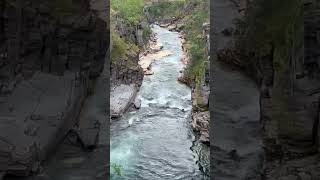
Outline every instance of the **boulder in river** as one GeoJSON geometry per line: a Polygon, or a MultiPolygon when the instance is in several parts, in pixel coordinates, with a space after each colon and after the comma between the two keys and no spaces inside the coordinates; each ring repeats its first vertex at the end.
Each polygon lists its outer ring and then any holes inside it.
{"type": "Polygon", "coordinates": [[[122,85],[115,87],[110,93],[110,108],[111,118],[117,118],[121,116],[128,108],[133,101],[135,97],[138,90],[138,89],[135,84],[128,85],[122,84],[122,85]]]}

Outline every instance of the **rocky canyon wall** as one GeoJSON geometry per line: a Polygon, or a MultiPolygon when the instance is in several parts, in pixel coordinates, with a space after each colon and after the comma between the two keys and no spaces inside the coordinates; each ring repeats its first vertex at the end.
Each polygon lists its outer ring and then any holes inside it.
{"type": "Polygon", "coordinates": [[[137,94],[142,84],[144,74],[143,70],[138,63],[139,61],[139,57],[142,53],[148,49],[148,45],[149,37],[151,32],[148,21],[146,21],[145,14],[143,14],[143,7],[137,6],[138,9],[141,8],[141,11],[138,16],[141,17],[139,21],[134,23],[128,21],[127,17],[119,12],[116,11],[111,17],[111,30],[113,34],[111,41],[111,68],[110,66],[111,74],[110,80],[111,88],[111,118],[118,118],[134,103],[137,94]]]}
{"type": "Polygon", "coordinates": [[[299,178],[304,179],[308,178],[315,179],[319,178],[320,174],[316,170],[320,165],[317,161],[319,150],[319,117],[320,77],[319,79],[320,71],[318,52],[318,41],[317,36],[320,17],[315,3],[308,3],[304,2],[304,14],[301,20],[301,26],[304,27],[304,35],[300,35],[301,41],[292,49],[291,58],[291,62],[284,71],[280,71],[275,67],[275,63],[272,56],[264,57],[260,62],[264,61],[261,67],[262,71],[261,102],[262,116],[262,120],[264,127],[266,154],[265,175],[266,179],[281,178],[297,179],[299,178]],[[280,173],[279,169],[288,169],[280,173]]]}
{"type": "Polygon", "coordinates": [[[142,22],[136,26],[131,26],[125,23],[121,18],[116,18],[113,23],[115,23],[115,27],[114,31],[125,41],[134,44],[142,49],[131,53],[126,53],[125,57],[121,57],[112,60],[111,71],[111,85],[116,86],[122,84],[135,84],[139,87],[141,86],[143,78],[143,72],[142,68],[138,65],[140,51],[143,51],[144,46],[146,41],[143,37],[142,33],[144,28],[148,27],[148,23],[142,22]]]}
{"type": "MultiPolygon", "coordinates": [[[[235,28],[226,28],[222,33],[229,37],[215,39],[218,45],[225,43],[227,39],[239,38],[233,43],[228,43],[229,47],[236,46],[235,50],[230,51],[225,49],[219,52],[219,46],[214,48],[218,53],[218,60],[232,68],[250,75],[257,85],[259,90],[258,98],[256,98],[256,105],[260,109],[258,118],[260,122],[260,126],[256,126],[261,138],[264,149],[262,158],[258,161],[263,162],[261,168],[263,172],[259,178],[264,179],[318,179],[319,175],[316,170],[320,165],[317,163],[319,146],[319,71],[318,44],[317,35],[319,18],[316,3],[312,2],[304,3],[296,1],[295,7],[297,13],[301,8],[304,8],[304,15],[298,15],[293,22],[296,24],[294,34],[289,34],[285,31],[288,44],[284,46],[275,39],[271,44],[267,43],[272,42],[260,37],[257,32],[251,31],[251,35],[247,34],[240,38],[238,37],[242,26],[238,24],[235,28]],[[259,38],[260,42],[255,42],[256,47],[269,47],[262,53],[254,50],[253,46],[247,45],[248,41],[253,42],[253,39],[259,38]]],[[[266,1],[260,1],[256,5],[254,3],[259,1],[246,1],[247,7],[242,7],[245,3],[232,1],[235,7],[246,10],[237,15],[234,10],[235,17],[244,20],[249,24],[255,21],[251,18],[261,18],[260,16],[248,18],[255,8],[262,9],[269,7],[277,11],[277,7],[271,5],[266,1]],[[259,3],[263,3],[264,7],[258,7],[259,3]]],[[[281,20],[284,16],[274,16],[266,11],[260,11],[271,20],[269,26],[282,26],[276,22],[281,20]]],[[[223,18],[223,12],[218,9],[215,11],[222,14],[216,14],[217,22],[223,18]]],[[[247,30],[260,30],[254,25],[249,25],[247,30]]],[[[279,31],[268,31],[275,37],[279,31]]],[[[217,70],[214,79],[219,77],[220,70],[217,70]]],[[[226,83],[221,84],[215,80],[216,84],[220,86],[226,83]]],[[[220,126],[220,122],[216,122],[215,126],[220,126]]],[[[230,5],[225,9],[231,11],[230,5]]],[[[220,140],[216,137],[215,144],[220,140]]],[[[216,131],[216,136],[223,136],[218,134],[216,131]]],[[[236,147],[237,151],[242,148],[236,147]]],[[[217,104],[218,100],[213,100],[217,104]]],[[[236,133],[236,131],[230,130],[232,132],[236,133]]],[[[227,74],[231,75],[231,71],[227,74]]],[[[219,115],[218,111],[215,115],[219,115]]],[[[247,125],[246,129],[250,129],[247,125]]]]}
{"type": "Polygon", "coordinates": [[[18,175],[26,175],[39,170],[41,162],[45,160],[67,133],[77,122],[82,105],[87,96],[91,92],[94,85],[94,80],[99,77],[104,68],[106,52],[109,46],[109,34],[107,30],[107,20],[103,19],[100,13],[92,8],[89,0],[75,1],[24,1],[20,0],[14,1],[0,0],[0,116],[0,172],[18,175]]]}

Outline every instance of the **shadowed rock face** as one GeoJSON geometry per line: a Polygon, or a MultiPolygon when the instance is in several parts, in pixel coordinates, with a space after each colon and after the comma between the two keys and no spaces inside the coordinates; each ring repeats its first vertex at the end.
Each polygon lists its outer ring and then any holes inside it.
{"type": "MultiPolygon", "coordinates": [[[[83,103],[88,93],[93,88],[92,81],[99,77],[104,67],[105,57],[109,42],[109,36],[107,30],[107,21],[103,19],[100,10],[92,9],[88,0],[76,1],[10,1],[0,0],[0,7],[0,171],[17,175],[27,175],[38,170],[40,162],[49,156],[48,155],[76,123],[83,103]]],[[[97,1],[91,4],[96,5],[97,1]]]]}
{"type": "Polygon", "coordinates": [[[212,179],[219,180],[236,180],[245,179],[260,180],[260,172],[262,168],[263,156],[262,142],[260,122],[259,89],[253,80],[240,72],[224,65],[217,61],[216,53],[222,49],[232,47],[233,43],[233,36],[224,35],[224,30],[234,28],[233,20],[240,17],[238,10],[237,4],[230,0],[215,0],[212,6],[213,10],[211,17],[214,23],[213,30],[213,50],[214,56],[211,62],[213,70],[211,76],[211,88],[212,94],[209,102],[213,102],[212,113],[212,127],[210,127],[210,141],[211,167],[212,179]]]}
{"type": "MultiPolygon", "coordinates": [[[[252,179],[319,179],[318,167],[319,169],[319,114],[320,110],[319,101],[319,69],[318,46],[317,31],[320,18],[319,11],[315,9],[313,3],[308,3],[304,9],[304,17],[301,21],[301,26],[304,20],[304,45],[296,43],[290,54],[292,58],[288,64],[280,69],[274,66],[274,51],[270,51],[270,54],[259,59],[260,82],[258,88],[250,88],[249,84],[250,79],[245,80],[242,75],[221,66],[215,62],[214,77],[214,104],[213,142],[214,146],[211,151],[214,160],[213,167],[217,179],[249,179],[252,168],[244,169],[248,166],[242,166],[241,162],[246,161],[246,165],[255,162],[260,165],[261,176],[252,179]],[[237,151],[230,151],[228,147],[234,143],[234,137],[240,137],[245,128],[248,133],[252,127],[259,133],[253,131],[244,137],[250,137],[247,142],[253,142],[255,136],[259,141],[263,140],[264,150],[255,151],[251,158],[241,155],[242,143],[234,148],[237,151]],[[246,103],[237,109],[237,113],[243,113],[247,105],[250,116],[244,116],[238,120],[232,116],[236,109],[230,108],[242,102],[241,97],[246,99],[246,103]],[[258,118],[261,122],[250,121],[250,125],[246,124],[246,120],[253,120],[258,118]],[[243,175],[240,171],[234,171],[233,168],[245,170],[243,175]],[[253,158],[259,154],[264,155],[265,160],[259,157],[253,158]],[[230,95],[222,100],[222,95],[230,95]],[[247,125],[242,128],[240,122],[247,125]],[[249,83],[243,87],[241,83],[249,83]],[[232,98],[235,102],[227,102],[232,98]],[[250,91],[250,97],[245,95],[250,91]],[[225,129],[232,126],[231,130],[225,129]],[[230,93],[228,89],[234,89],[230,93]],[[218,131],[224,128],[224,132],[218,131]],[[237,82],[232,83],[236,78],[237,82]]],[[[216,36],[214,40],[217,50],[231,44],[233,38],[221,35],[222,29],[231,26],[230,20],[231,16],[225,17],[222,12],[227,12],[234,15],[236,11],[232,10],[232,2],[216,0],[213,16],[216,23],[215,30],[216,36]]],[[[259,144],[250,143],[247,149],[258,150],[259,144]]],[[[243,140],[246,138],[239,138],[238,142],[243,140]]],[[[251,174],[260,175],[256,171],[251,174]]],[[[302,34],[299,38],[303,38],[302,34]]]]}
{"type": "MultiPolygon", "coordinates": [[[[317,39],[318,30],[320,19],[319,12],[316,7],[315,3],[310,3],[305,0],[303,21],[300,25],[304,25],[304,36],[300,37],[304,39],[304,47],[297,47],[293,52],[295,65],[288,68],[287,74],[283,75],[275,70],[271,71],[266,70],[262,73],[265,79],[273,79],[272,83],[263,82],[261,90],[261,105],[263,114],[262,119],[265,131],[266,159],[265,173],[267,179],[289,178],[290,179],[318,179],[320,176],[317,169],[320,167],[319,159],[319,134],[320,90],[319,39],[317,39]],[[293,78],[289,77],[293,74],[293,78]]],[[[264,70],[272,68],[272,58],[267,58],[264,70]]]]}

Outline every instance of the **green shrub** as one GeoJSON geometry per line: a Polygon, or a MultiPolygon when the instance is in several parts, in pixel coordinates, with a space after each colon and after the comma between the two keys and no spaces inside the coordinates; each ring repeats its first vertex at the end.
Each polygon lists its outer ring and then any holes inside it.
{"type": "Polygon", "coordinates": [[[118,176],[122,176],[122,170],[121,172],[122,166],[121,165],[113,164],[112,163],[112,167],[114,171],[118,176]]]}
{"type": "Polygon", "coordinates": [[[196,84],[194,85],[197,86],[201,83],[202,79],[204,76],[207,59],[205,52],[206,44],[202,36],[202,30],[203,32],[202,25],[206,22],[208,22],[209,16],[209,10],[207,11],[205,10],[209,3],[205,1],[198,1],[198,5],[195,9],[193,13],[185,18],[186,19],[185,23],[186,25],[184,29],[186,33],[186,39],[188,43],[187,48],[191,62],[190,63],[185,74],[186,75],[188,79],[189,79],[196,84]]]}
{"type": "Polygon", "coordinates": [[[148,26],[144,28],[143,31],[143,39],[145,40],[149,39],[150,34],[151,36],[152,31],[150,27],[148,26]]]}
{"type": "MultiPolygon", "coordinates": [[[[111,35],[112,46],[111,55],[111,61],[112,63],[116,63],[118,59],[125,59],[129,56],[135,56],[136,53],[138,53],[139,49],[136,45],[125,41],[125,39],[121,38],[120,37],[116,32],[112,32],[111,35]]],[[[131,61],[127,61],[128,65],[128,67],[132,66],[131,61]]]]}
{"type": "Polygon", "coordinates": [[[131,24],[131,25],[138,24],[143,13],[144,1],[145,0],[111,0],[111,9],[112,9],[117,12],[117,15],[124,19],[126,23],[131,24]]]}
{"type": "Polygon", "coordinates": [[[116,175],[117,176],[122,176],[122,166],[115,163],[111,163],[111,171],[110,176],[112,177],[116,175]]]}
{"type": "Polygon", "coordinates": [[[114,62],[118,59],[123,57],[126,55],[127,47],[128,49],[126,42],[121,38],[120,37],[118,34],[114,33],[111,34],[112,46],[111,57],[111,61],[114,62]]]}
{"type": "Polygon", "coordinates": [[[155,4],[151,6],[147,9],[150,15],[157,19],[165,19],[169,18],[176,17],[183,15],[184,10],[183,8],[185,4],[185,1],[183,0],[179,0],[175,1],[163,1],[155,4]]]}

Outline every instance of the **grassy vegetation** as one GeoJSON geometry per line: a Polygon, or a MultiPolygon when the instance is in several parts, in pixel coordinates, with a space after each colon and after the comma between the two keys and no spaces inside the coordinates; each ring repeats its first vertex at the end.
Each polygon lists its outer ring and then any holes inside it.
{"type": "Polygon", "coordinates": [[[111,169],[113,173],[110,173],[111,178],[114,176],[122,176],[122,166],[114,163],[111,163],[111,169]]]}
{"type": "Polygon", "coordinates": [[[209,21],[209,6],[207,1],[197,0],[198,5],[193,12],[189,15],[185,17],[185,21],[186,27],[185,25],[184,32],[186,33],[187,47],[188,52],[191,60],[190,65],[187,67],[185,75],[191,82],[195,82],[196,87],[201,82],[205,72],[205,68],[207,64],[207,58],[205,52],[206,45],[202,35],[203,27],[202,29],[203,24],[209,21]]]}
{"type": "Polygon", "coordinates": [[[128,47],[125,41],[121,38],[120,37],[119,35],[113,32],[111,32],[112,45],[111,60],[115,60],[123,57],[126,55],[128,47]]]}
{"type": "MultiPolygon", "coordinates": [[[[121,24],[122,28],[126,29],[137,29],[139,24],[144,18],[143,7],[144,9],[144,0],[111,0],[111,32],[112,46],[111,59],[114,64],[117,60],[135,56],[139,52],[139,48],[135,42],[132,42],[132,39],[128,40],[129,34],[120,37],[116,29],[116,24],[121,24]]],[[[151,30],[149,26],[143,27],[142,38],[147,41],[151,33],[151,30]]],[[[132,61],[126,61],[129,63],[132,61]]]]}
{"type": "Polygon", "coordinates": [[[151,28],[149,26],[143,29],[143,39],[148,39],[152,32],[151,28]]]}
{"type": "Polygon", "coordinates": [[[134,54],[138,53],[139,49],[136,45],[125,41],[125,39],[121,38],[120,37],[117,33],[113,32],[111,32],[112,48],[111,55],[111,59],[112,63],[114,63],[119,59],[127,59],[129,55],[130,56],[134,56],[134,54]]]}
{"type": "Polygon", "coordinates": [[[138,24],[142,16],[144,4],[144,0],[111,0],[111,9],[112,9],[117,12],[117,15],[123,19],[128,24],[133,25],[138,24]]]}
{"type": "Polygon", "coordinates": [[[148,12],[158,20],[162,19],[166,19],[174,17],[178,17],[183,15],[183,8],[186,2],[185,0],[177,0],[175,1],[162,1],[153,6],[151,6],[148,8],[148,12]]]}

